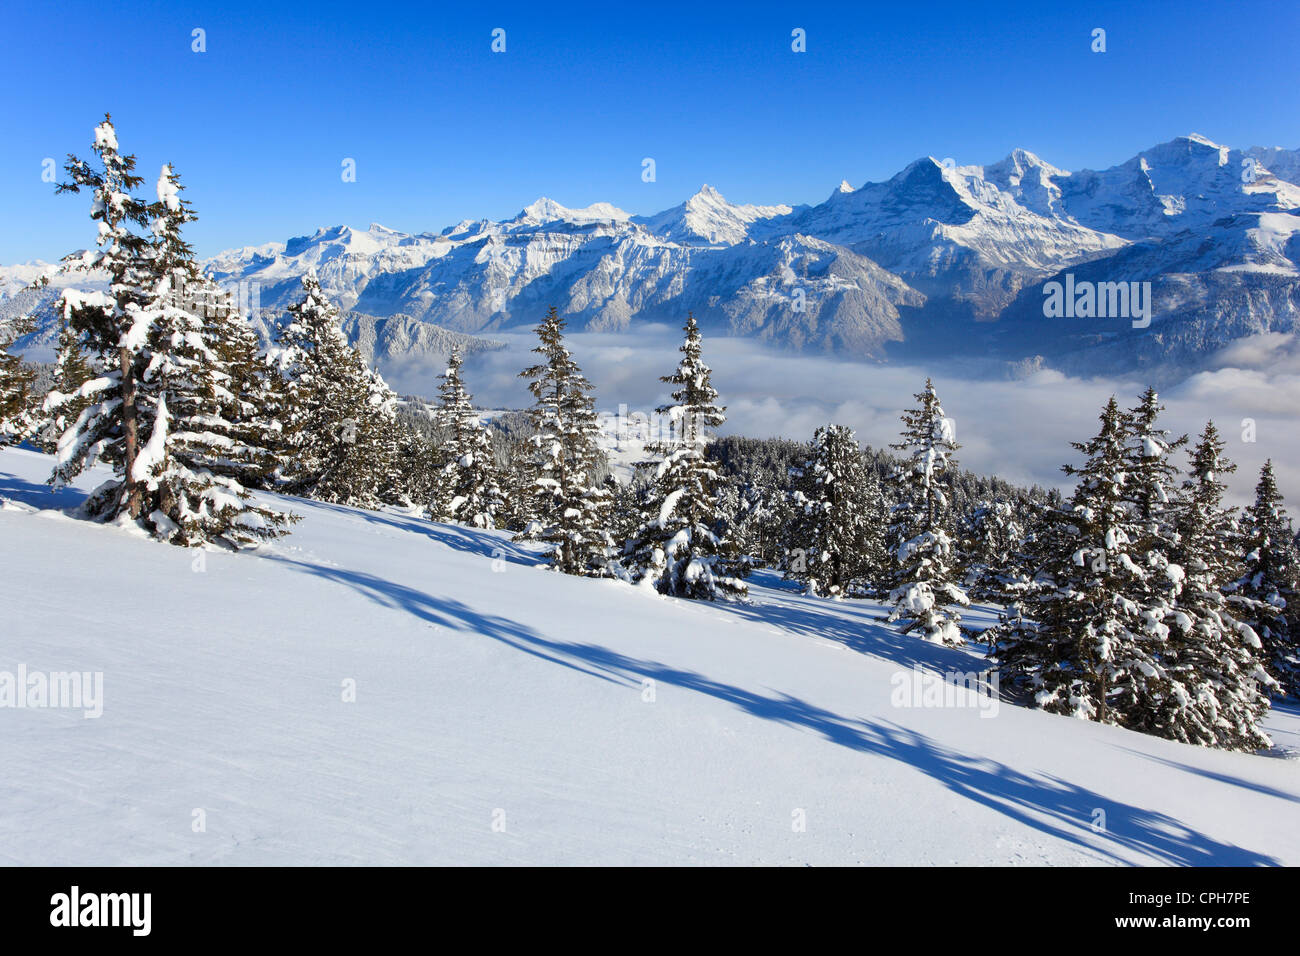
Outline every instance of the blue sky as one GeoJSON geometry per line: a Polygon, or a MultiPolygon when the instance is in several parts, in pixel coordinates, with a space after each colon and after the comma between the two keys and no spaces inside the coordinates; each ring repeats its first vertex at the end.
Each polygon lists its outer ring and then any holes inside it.
{"type": "Polygon", "coordinates": [[[1194,130],[1229,145],[1300,145],[1300,75],[1294,48],[1300,36],[1300,2],[1223,2],[1046,4],[978,3],[639,4],[538,5],[372,2],[227,3],[19,3],[8,8],[0,44],[0,263],[54,258],[91,241],[84,198],[57,195],[40,177],[43,158],[88,153],[91,130],[106,109],[113,113],[123,149],[136,153],[151,185],[161,162],[174,162],[201,217],[188,233],[200,254],[299,235],[336,223],[432,232],[465,218],[505,218],[543,194],[572,207],[605,200],[638,214],[674,206],[707,181],[738,202],[819,202],[841,181],[882,180],[927,153],[965,163],[990,163],[1020,145],[1067,169],[1115,165],[1148,146],[1194,130]],[[506,29],[506,53],[491,53],[491,30],[506,29]],[[807,53],[791,52],[791,30],[806,30],[807,53]],[[1095,26],[1107,30],[1107,52],[1089,49],[1095,26]],[[641,181],[644,157],[656,159],[656,182],[641,181]],[[343,159],[356,160],[357,182],[342,182],[343,159]],[[206,30],[206,53],[191,51],[194,28],[206,30]]]}

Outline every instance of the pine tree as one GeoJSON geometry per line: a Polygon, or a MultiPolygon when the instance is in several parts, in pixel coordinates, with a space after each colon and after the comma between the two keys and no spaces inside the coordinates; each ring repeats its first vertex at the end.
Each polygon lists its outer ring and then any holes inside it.
{"type": "Polygon", "coordinates": [[[427,509],[438,490],[440,473],[437,467],[438,449],[430,436],[413,427],[409,419],[403,420],[399,418],[401,433],[398,443],[397,463],[401,478],[404,506],[427,509]]]}
{"type": "Polygon", "coordinates": [[[289,317],[273,359],[285,380],[284,411],[281,418],[286,458],[280,477],[286,491],[320,500],[369,508],[400,498],[401,484],[398,462],[399,431],[396,420],[396,397],[377,374],[369,371],[359,353],[349,345],[340,328],[338,311],[326,298],[313,271],[302,278],[304,298],[289,307],[289,317]]]}
{"type": "Polygon", "coordinates": [[[135,464],[140,448],[140,424],[136,396],[139,378],[147,366],[145,339],[152,314],[145,311],[156,291],[149,241],[141,232],[149,226],[154,210],[131,192],[144,181],[135,172],[135,156],[120,154],[115,129],[108,114],[96,128],[93,148],[101,169],[70,154],[64,168],[70,180],[57,185],[57,193],[92,190],[91,219],[97,223],[97,249],[65,258],[62,267],[65,271],[105,271],[109,280],[109,293],[85,293],[66,288],[62,295],[63,317],[98,374],[84,383],[74,394],[54,393],[47,397],[47,412],[56,417],[65,403],[79,400],[85,407],[58,439],[52,484],[65,484],[98,458],[113,464],[116,477],[97,488],[81,507],[84,514],[105,521],[124,515],[136,520],[146,513],[141,479],[137,478],[135,464]]]}
{"type": "Polygon", "coordinates": [[[810,593],[842,598],[873,569],[873,558],[878,568],[882,549],[879,524],[871,525],[869,490],[861,449],[852,430],[846,426],[830,425],[816,431],[813,444],[813,456],[804,467],[802,476],[808,491],[799,493],[807,525],[805,570],[794,574],[806,584],[810,593]]]}
{"type": "Polygon", "coordinates": [[[906,620],[902,634],[918,631],[925,640],[953,645],[961,645],[960,616],[952,607],[969,605],[969,599],[955,580],[956,547],[952,534],[952,517],[947,496],[949,474],[956,462],[952,455],[958,449],[951,421],[946,417],[931,381],[927,379],[925,390],[915,396],[920,406],[903,412],[903,440],[890,446],[908,452],[908,460],[894,472],[894,482],[897,502],[891,514],[890,539],[895,563],[889,600],[893,607],[888,620],[906,620]]]}
{"type": "Polygon", "coordinates": [[[968,568],[966,581],[969,594],[976,599],[1008,604],[1016,599],[1027,578],[1023,550],[1026,532],[1013,504],[1002,500],[986,501],[979,503],[965,520],[961,536],[962,546],[968,568]]]}
{"type": "Polygon", "coordinates": [[[1239,545],[1244,569],[1240,578],[1227,588],[1231,597],[1242,609],[1242,615],[1260,637],[1264,662],[1284,693],[1300,697],[1300,593],[1300,557],[1297,553],[1291,522],[1283,506],[1283,497],[1278,488],[1270,459],[1262,467],[1254,501],[1245,511],[1239,545]]]}
{"type": "Polygon", "coordinates": [[[863,522],[867,530],[867,535],[862,545],[861,559],[866,583],[865,594],[877,599],[885,594],[885,586],[893,569],[893,557],[888,550],[887,535],[891,509],[885,486],[879,475],[872,471],[867,474],[863,499],[863,522]]]}
{"type": "Polygon", "coordinates": [[[503,497],[502,526],[515,534],[517,540],[534,539],[542,530],[541,522],[537,518],[539,511],[537,477],[537,449],[530,437],[509,436],[498,442],[496,450],[503,497]]]}
{"type": "Polygon", "coordinates": [[[1187,435],[1172,439],[1167,430],[1159,427],[1158,418],[1163,409],[1154,388],[1148,387],[1142,396],[1138,406],[1130,410],[1128,417],[1130,434],[1128,449],[1129,470],[1125,488],[1152,547],[1167,548],[1173,528],[1173,512],[1171,503],[1178,470],[1173,462],[1172,453],[1187,443],[1187,435]]]}
{"type": "Polygon", "coordinates": [[[660,380],[673,386],[672,403],[658,408],[655,413],[673,423],[669,436],[647,446],[647,451],[658,458],[639,464],[653,476],[644,519],[631,544],[625,564],[630,576],[641,584],[674,596],[712,600],[746,595],[748,586],[731,572],[726,543],[719,535],[722,523],[714,493],[719,478],[711,460],[705,455],[711,432],[725,422],[725,408],[717,404],[717,393],[711,383],[711,370],[702,360],[702,338],[693,315],[688,313],[681,359],[675,373],[660,380]]]}
{"type": "Polygon", "coordinates": [[[1170,605],[1163,591],[1170,580],[1167,566],[1148,564],[1137,548],[1148,538],[1148,524],[1133,505],[1135,494],[1130,482],[1135,427],[1112,396],[1102,413],[1100,433],[1088,442],[1071,444],[1087,458],[1083,467],[1064,466],[1063,471],[1080,479],[1067,507],[1048,513],[1040,544],[1045,553],[1042,585],[1024,598],[1024,616],[999,625],[994,638],[1001,671],[1010,685],[1031,691],[1038,706],[1053,712],[1124,726],[1149,727],[1156,703],[1171,690],[1171,675],[1162,662],[1170,605]]]}
{"type": "Polygon", "coordinates": [[[147,436],[134,463],[132,475],[140,484],[148,508],[139,518],[157,537],[185,547],[214,543],[237,548],[281,535],[292,518],[256,502],[236,476],[258,468],[267,452],[248,441],[253,432],[230,421],[225,414],[234,402],[228,365],[214,347],[213,321],[204,314],[213,311],[215,289],[198,280],[198,267],[180,233],[184,224],[195,219],[188,202],[179,197],[183,186],[170,166],[164,166],[158,182],[151,254],[155,285],[146,306],[140,311],[137,326],[146,326],[141,354],[149,359],[138,379],[137,403],[142,436],[147,436]]]}
{"type": "Polygon", "coordinates": [[[208,277],[203,276],[186,287],[191,299],[190,310],[204,317],[204,332],[222,377],[213,390],[219,416],[227,423],[226,430],[233,444],[226,460],[212,462],[215,471],[235,478],[245,487],[270,489],[274,486],[274,476],[283,464],[283,435],[279,417],[283,409],[283,380],[266,361],[258,335],[233,294],[221,289],[208,277]]]}
{"type": "Polygon", "coordinates": [[[599,431],[590,385],[564,343],[565,321],[552,306],[537,330],[539,344],[533,351],[544,359],[519,374],[530,381],[528,387],[535,400],[528,416],[535,432],[532,437],[535,517],[541,529],[537,536],[549,545],[548,555],[555,569],[572,575],[605,575],[610,573],[609,496],[597,473],[602,455],[595,440],[599,431]]]}
{"type": "Polygon", "coordinates": [[[96,128],[95,150],[103,167],[102,172],[71,156],[66,167],[73,181],[60,185],[60,191],[95,190],[91,216],[99,222],[100,249],[65,261],[69,269],[103,269],[109,273],[110,294],[63,292],[66,327],[62,334],[56,389],[46,398],[47,435],[58,428],[54,483],[66,482],[99,456],[115,466],[116,477],[93,492],[83,505],[83,513],[101,520],[132,519],[159,538],[185,547],[211,542],[235,548],[281,534],[289,518],[255,503],[248,491],[222,471],[248,451],[221,414],[217,397],[225,392],[228,376],[211,347],[210,332],[183,289],[198,272],[181,227],[195,218],[171,166],[164,166],[157,185],[157,202],[146,203],[127,192],[140,184],[132,157],[121,157],[110,120],[96,128]],[[77,386],[69,393],[58,386],[77,386]]]}
{"type": "Polygon", "coordinates": [[[471,398],[464,388],[461,375],[463,360],[459,347],[454,347],[439,390],[442,401],[435,414],[436,426],[447,437],[443,446],[438,449],[439,475],[429,507],[429,515],[434,521],[463,523],[482,528],[496,528],[496,513],[502,509],[502,496],[498,483],[490,435],[473,410],[471,398]]]}
{"type": "Polygon", "coordinates": [[[15,354],[11,354],[9,350],[18,336],[31,332],[34,324],[29,317],[22,317],[14,321],[0,324],[0,446],[25,439],[36,427],[32,389],[35,373],[15,354]]]}
{"type": "Polygon", "coordinates": [[[90,402],[89,398],[81,397],[80,390],[84,384],[97,376],[92,360],[80,343],[80,335],[65,323],[60,331],[52,386],[38,414],[39,427],[38,444],[47,455],[57,453],[57,441],[79,417],[90,402]]]}
{"type": "Polygon", "coordinates": [[[1169,630],[1160,658],[1172,685],[1145,719],[1134,724],[1136,728],[1189,743],[1251,751],[1271,744],[1259,726],[1268,709],[1267,692],[1272,682],[1261,665],[1261,642],[1253,630],[1234,616],[1222,590],[1235,577],[1234,523],[1231,511],[1221,506],[1226,487],[1219,477],[1234,472],[1236,466],[1223,457],[1224,445],[1211,421],[1190,454],[1191,468],[1177,504],[1176,543],[1171,555],[1176,563],[1174,607],[1166,619],[1169,630]]]}

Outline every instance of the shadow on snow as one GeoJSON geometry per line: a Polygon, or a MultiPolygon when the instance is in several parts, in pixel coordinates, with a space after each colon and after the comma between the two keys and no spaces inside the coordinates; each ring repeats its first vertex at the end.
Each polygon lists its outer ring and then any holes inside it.
{"type": "MultiPolygon", "coordinates": [[[[452,598],[437,596],[362,572],[325,567],[275,555],[274,559],[307,573],[351,587],[382,606],[403,610],[433,624],[482,634],[535,657],[593,677],[636,688],[645,677],[725,701],[754,716],[812,733],[830,742],[864,754],[901,761],[966,798],[1049,835],[1119,863],[1128,862],[1117,851],[1121,849],[1141,853],[1173,865],[1278,865],[1274,858],[1213,839],[1164,814],[1115,801],[1102,794],[1056,777],[1031,775],[1001,762],[945,748],[925,735],[892,722],[846,718],[787,694],[764,694],[712,680],[698,673],[674,668],[660,662],[631,657],[598,645],[554,640],[521,623],[499,615],[483,614],[452,598]],[[1106,809],[1109,827],[1102,833],[1092,831],[1091,822],[1096,808],[1106,809]]],[[[958,649],[935,647],[913,639],[913,658],[926,665],[947,664],[950,658],[970,663],[970,655],[958,649]]],[[[787,619],[806,632],[812,625],[813,611],[789,609],[787,619]]],[[[743,605],[728,605],[746,614],[743,605]]]]}
{"type": "MultiPolygon", "coordinates": [[[[597,645],[553,640],[508,617],[482,613],[453,598],[437,596],[364,572],[319,565],[273,553],[265,558],[350,588],[382,606],[404,611],[435,626],[485,635],[532,656],[601,680],[637,687],[646,677],[725,701],[754,716],[812,733],[830,742],[869,755],[901,761],[962,796],[1049,835],[1123,864],[1117,848],[1138,852],[1167,863],[1182,865],[1277,865],[1277,859],[1208,837],[1164,814],[1113,801],[1102,794],[1056,777],[1031,775],[997,761],[945,748],[925,735],[892,722],[843,717],[788,694],[767,695],[715,681],[700,674],[628,656],[597,645]],[[1095,808],[1105,808],[1110,826],[1101,834],[1089,826],[1095,808]]],[[[879,608],[847,602],[819,602],[790,593],[791,604],[719,604],[720,608],[755,622],[836,641],[856,651],[905,666],[915,665],[938,671],[970,669],[977,658],[963,649],[942,647],[900,635],[878,621],[879,608]]],[[[430,522],[422,518],[292,498],[292,506],[299,511],[320,510],[382,524],[399,531],[419,534],[459,551],[527,566],[539,563],[536,554],[491,532],[430,522]]],[[[37,508],[72,508],[83,500],[86,494],[72,487],[56,491],[7,473],[0,473],[0,495],[37,508]]],[[[1215,772],[1155,757],[1168,766],[1294,802],[1296,796],[1215,772]]]]}

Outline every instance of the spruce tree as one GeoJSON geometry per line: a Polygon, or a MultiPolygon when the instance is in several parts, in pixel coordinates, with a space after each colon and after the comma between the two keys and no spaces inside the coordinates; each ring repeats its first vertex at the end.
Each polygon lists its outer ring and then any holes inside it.
{"type": "Polygon", "coordinates": [[[871,523],[868,483],[860,447],[852,430],[846,426],[830,425],[815,431],[812,456],[801,472],[808,491],[799,493],[807,525],[805,569],[794,575],[804,582],[810,593],[843,598],[872,568],[872,562],[880,559],[880,526],[871,523]]]}
{"type": "Polygon", "coordinates": [[[396,397],[379,376],[369,370],[358,352],[348,344],[340,328],[338,311],[326,298],[313,271],[302,278],[303,298],[289,307],[289,317],[273,359],[285,380],[284,411],[281,417],[286,459],[280,475],[284,490],[320,500],[374,509],[401,496],[398,458],[400,435],[396,420],[396,397]]]}
{"type": "Polygon", "coordinates": [[[148,506],[139,519],[155,536],[185,547],[215,542],[234,549],[281,535],[292,518],[256,502],[237,477],[260,466],[267,452],[249,441],[254,432],[229,420],[226,412],[233,407],[229,366],[217,349],[210,313],[215,310],[214,290],[201,280],[189,246],[180,235],[183,225],[195,219],[188,203],[179,196],[183,186],[170,166],[164,166],[158,182],[150,260],[155,284],[137,323],[147,327],[141,352],[149,361],[138,379],[137,401],[143,444],[132,470],[148,506]]]}
{"type": "Polygon", "coordinates": [[[953,535],[951,510],[947,496],[950,474],[956,464],[953,454],[958,449],[951,421],[947,418],[931,381],[927,379],[925,390],[915,396],[920,407],[903,412],[903,440],[890,446],[908,453],[907,459],[893,474],[897,502],[891,513],[890,538],[894,564],[889,602],[893,605],[888,621],[905,621],[902,634],[915,632],[928,641],[953,645],[961,645],[960,616],[952,607],[968,605],[970,601],[955,579],[956,550],[953,535]]]}
{"type": "Polygon", "coordinates": [[[89,398],[81,396],[81,386],[97,376],[96,368],[92,364],[92,358],[81,345],[79,334],[65,323],[60,331],[52,386],[38,413],[39,428],[38,445],[47,454],[56,454],[58,440],[78,418],[90,402],[89,398]]]}
{"type": "Polygon", "coordinates": [[[1125,486],[1136,515],[1142,524],[1150,546],[1167,550],[1173,530],[1174,516],[1172,502],[1178,470],[1171,454],[1188,442],[1187,435],[1172,438],[1167,430],[1160,427],[1159,416],[1163,409],[1154,388],[1148,387],[1137,406],[1129,412],[1128,457],[1130,464],[1125,486]]]}
{"type": "Polygon", "coordinates": [[[480,421],[462,381],[463,358],[459,347],[453,347],[439,390],[441,403],[435,413],[435,423],[446,439],[438,451],[438,477],[429,506],[429,516],[433,521],[462,523],[482,528],[496,528],[498,510],[502,510],[502,496],[498,483],[491,439],[487,429],[480,421]]]}
{"type": "Polygon", "coordinates": [[[1069,504],[1048,514],[1039,544],[1045,553],[1039,587],[1026,596],[1022,616],[999,625],[993,638],[1002,673],[1010,686],[1028,690],[1038,706],[1053,712],[1124,726],[1148,727],[1157,702],[1171,690],[1171,675],[1161,662],[1171,605],[1165,592],[1169,578],[1167,565],[1149,564],[1138,550],[1148,538],[1148,522],[1136,510],[1131,480],[1134,425],[1112,396],[1102,412],[1100,433],[1088,442],[1070,444],[1087,458],[1082,467],[1065,466],[1063,470],[1079,480],[1069,504]]]}
{"type": "Polygon", "coordinates": [[[709,600],[746,595],[748,586],[732,573],[715,493],[719,477],[706,451],[711,435],[725,420],[725,408],[717,404],[717,393],[711,383],[711,369],[702,361],[702,338],[693,314],[688,314],[681,360],[675,373],[660,380],[673,386],[672,402],[655,410],[660,420],[672,423],[670,433],[647,447],[647,452],[657,458],[638,464],[648,472],[651,481],[643,520],[630,545],[625,564],[631,579],[668,595],[709,600]]]}
{"type": "Polygon", "coordinates": [[[69,179],[58,185],[55,191],[77,193],[84,189],[92,191],[91,218],[97,225],[97,248],[63,259],[63,271],[106,271],[109,282],[109,293],[62,291],[63,318],[98,374],[71,393],[53,393],[47,397],[47,411],[57,418],[63,405],[76,400],[85,406],[58,439],[51,482],[61,486],[99,458],[113,465],[116,477],[95,490],[83,505],[83,514],[107,521],[125,515],[134,520],[146,513],[141,481],[135,467],[141,444],[137,388],[148,361],[145,340],[152,314],[145,311],[156,291],[149,239],[142,232],[149,227],[154,209],[131,193],[144,181],[135,171],[135,156],[121,153],[112,119],[107,115],[95,129],[92,149],[100,163],[97,167],[70,154],[64,167],[69,179]]]}
{"type": "Polygon", "coordinates": [[[503,499],[501,522],[504,528],[514,533],[517,540],[535,539],[543,527],[537,517],[539,513],[536,461],[537,450],[530,436],[522,437],[510,435],[497,442],[497,456],[503,499]]]}
{"type": "Polygon", "coordinates": [[[612,543],[608,530],[609,495],[597,474],[602,456],[595,439],[599,431],[590,385],[564,343],[565,321],[552,306],[537,330],[539,345],[532,350],[544,360],[521,372],[535,401],[528,415],[535,433],[530,438],[534,454],[530,470],[535,477],[532,489],[539,531],[536,536],[549,545],[547,554],[556,570],[575,575],[609,575],[612,543]]]}
{"type": "Polygon", "coordinates": [[[402,504],[407,507],[417,507],[426,512],[437,493],[440,472],[437,466],[438,448],[430,436],[414,427],[409,419],[399,419],[401,432],[398,442],[397,465],[400,473],[403,498],[402,504]]]}
{"type": "Polygon", "coordinates": [[[9,351],[17,337],[32,330],[34,324],[29,317],[22,317],[6,323],[0,320],[0,446],[25,439],[36,427],[32,387],[35,376],[34,371],[24,363],[19,356],[9,351]]]}
{"type": "Polygon", "coordinates": [[[269,489],[274,487],[274,476],[283,464],[283,435],[279,417],[283,410],[283,380],[269,365],[262,350],[259,336],[233,294],[221,289],[205,275],[186,288],[193,293],[191,309],[204,317],[204,331],[222,378],[214,386],[214,399],[233,447],[225,461],[213,461],[214,470],[235,478],[245,487],[269,489]]]}
{"type": "Polygon", "coordinates": [[[987,500],[979,503],[966,518],[962,532],[962,549],[966,555],[968,568],[966,581],[969,594],[976,599],[1008,604],[1016,599],[1027,577],[1023,549],[1027,533],[1013,503],[1002,500],[987,500]]]}
{"type": "Polygon", "coordinates": [[[1297,552],[1291,522],[1283,506],[1283,497],[1278,488],[1270,459],[1262,467],[1253,503],[1246,508],[1239,539],[1239,547],[1243,568],[1241,576],[1227,588],[1232,598],[1242,609],[1241,613],[1261,639],[1263,662],[1279,685],[1280,692],[1300,697],[1300,556],[1297,552]]]}
{"type": "Polygon", "coordinates": [[[1160,657],[1170,680],[1170,689],[1155,703],[1154,712],[1133,727],[1188,743],[1251,751],[1271,744],[1259,726],[1268,709],[1268,694],[1272,681],[1262,667],[1260,639],[1249,626],[1236,618],[1222,590],[1235,577],[1234,522],[1231,511],[1221,505],[1226,486],[1219,478],[1237,468],[1223,456],[1224,445],[1211,421],[1190,453],[1191,467],[1177,504],[1176,541],[1172,554],[1176,563],[1174,607],[1165,621],[1169,629],[1160,657]]]}

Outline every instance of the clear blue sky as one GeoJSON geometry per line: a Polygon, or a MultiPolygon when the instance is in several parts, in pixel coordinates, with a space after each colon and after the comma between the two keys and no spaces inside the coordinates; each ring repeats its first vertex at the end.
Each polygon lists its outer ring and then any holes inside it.
{"type": "Polygon", "coordinates": [[[706,181],[739,202],[818,202],[839,182],[884,179],[918,156],[952,156],[960,163],[990,163],[1020,145],[1065,168],[1112,166],[1150,145],[1194,130],[1226,144],[1300,146],[1300,2],[1222,2],[1042,4],[921,2],[740,4],[608,3],[586,5],[399,2],[20,2],[7,8],[0,47],[0,263],[55,258],[91,240],[84,198],[56,195],[40,178],[43,158],[88,153],[92,127],[110,109],[124,150],[137,153],[151,188],[161,162],[174,162],[201,217],[189,233],[200,254],[299,235],[336,223],[432,232],[465,218],[506,218],[542,194],[572,206],[606,200],[636,214],[676,205],[706,181]],[[1092,28],[1107,29],[1107,53],[1090,52],[1092,28]],[[806,29],[807,53],[791,52],[791,29],[806,29]],[[191,30],[206,29],[206,53],[191,52],[191,30]],[[657,160],[657,182],[640,179],[644,156],[657,160]],[[491,32],[506,29],[506,53],[490,52],[491,32]],[[357,160],[357,182],[341,181],[343,158],[357,160]]]}

